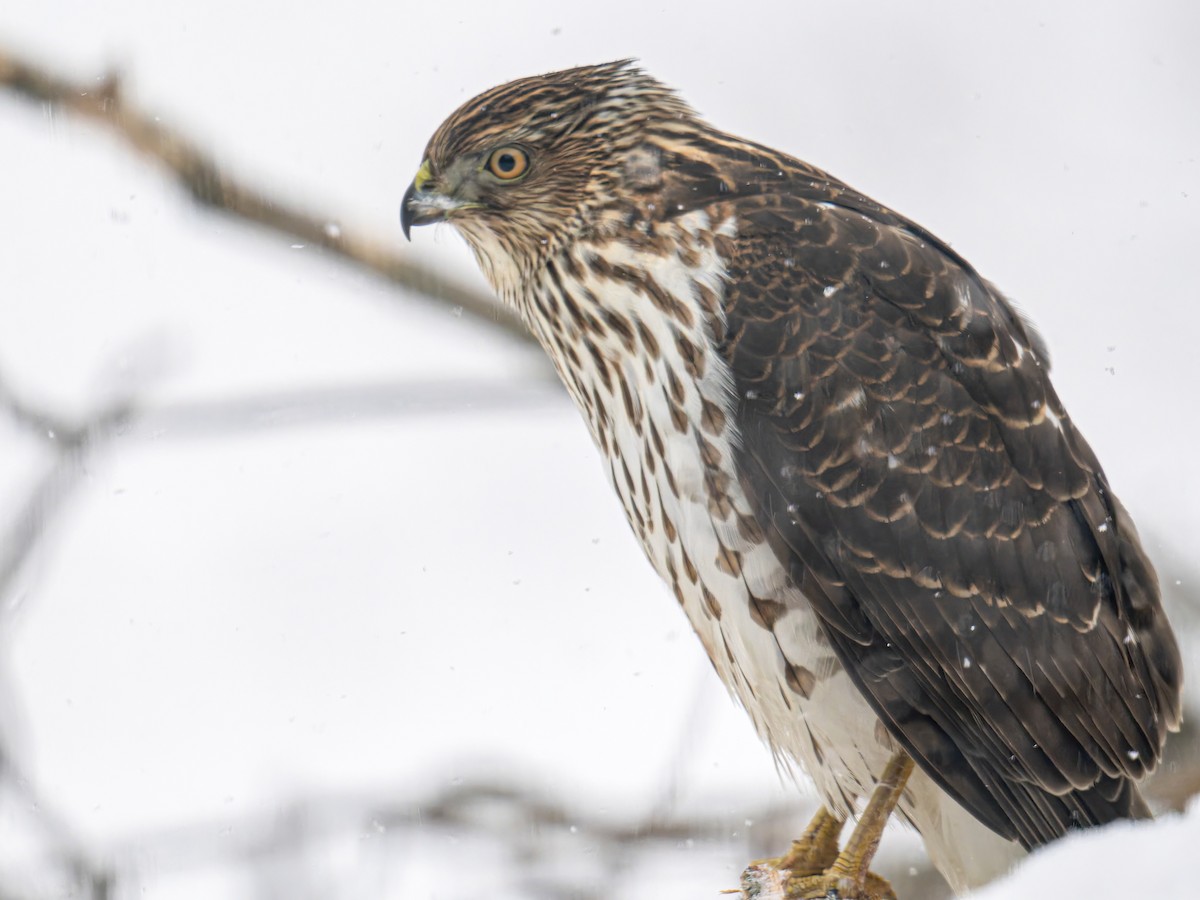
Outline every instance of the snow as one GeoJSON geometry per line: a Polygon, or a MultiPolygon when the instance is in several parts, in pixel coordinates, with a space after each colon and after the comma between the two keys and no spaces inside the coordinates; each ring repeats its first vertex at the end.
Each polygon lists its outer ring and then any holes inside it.
{"type": "MultiPolygon", "coordinates": [[[[543,830],[532,846],[552,849],[615,897],[698,897],[732,885],[748,858],[782,848],[812,799],[777,775],[742,714],[726,697],[677,609],[636,548],[580,422],[537,354],[452,313],[405,297],[323,256],[199,211],[163,176],[97,128],[0,96],[0,380],[26,402],[70,422],[132,393],[138,415],[88,456],[10,595],[0,597],[0,736],[29,783],[0,790],[0,886],[20,885],[24,896],[56,896],[63,886],[38,870],[53,840],[30,828],[42,803],[96,859],[135,860],[136,891],[150,898],[261,896],[272,878],[196,848],[240,846],[294,813],[296,798],[421,798],[484,774],[541,787],[580,814],[623,820],[661,810],[733,823],[721,835],[612,862],[581,832],[543,830]],[[743,824],[752,812],[793,807],[786,822],[743,824]],[[188,851],[167,851],[159,838],[179,832],[188,851]]],[[[837,4],[692,5],[688,12],[618,1],[586,16],[560,4],[423,6],[372,1],[337,9],[289,2],[6,2],[0,42],[86,77],[119,64],[135,101],[218,149],[223,164],[332,216],[331,228],[363,227],[400,242],[397,206],[435,126],[474,91],[534,71],[634,55],[719,125],[818,163],[948,239],[1038,322],[1054,354],[1056,386],[1139,524],[1169,597],[1200,584],[1190,537],[1200,493],[1187,453],[1200,437],[1195,416],[1193,246],[1200,229],[1200,68],[1191,46],[1200,14],[1192,3],[837,4]]],[[[312,896],[535,897],[521,865],[465,832],[373,830],[306,844],[312,896]],[[388,848],[388,867],[366,866],[371,847],[388,848]],[[481,868],[453,883],[466,851],[481,868]]],[[[1195,804],[1186,815],[1071,837],[977,896],[1187,896],[1186,858],[1200,828],[1195,804]]],[[[0,415],[0,535],[55,459],[52,445],[0,415]]],[[[483,290],[469,252],[449,228],[418,231],[410,251],[483,290]]],[[[880,867],[898,880],[921,861],[916,838],[899,830],[884,841],[880,867]]]]}
{"type": "Polygon", "coordinates": [[[1165,815],[1153,823],[1118,823],[1103,829],[1075,834],[1035,854],[1009,877],[971,895],[972,900],[1025,900],[1030,897],[1137,898],[1141,900],[1170,900],[1193,896],[1194,890],[1190,862],[1200,839],[1200,802],[1193,802],[1185,813],[1165,815]]]}

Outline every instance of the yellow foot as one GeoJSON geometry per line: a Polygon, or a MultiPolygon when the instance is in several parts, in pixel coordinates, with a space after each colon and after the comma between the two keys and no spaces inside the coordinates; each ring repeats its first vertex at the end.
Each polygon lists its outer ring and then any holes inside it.
{"type": "Polygon", "coordinates": [[[890,759],[852,835],[839,853],[837,842],[843,823],[823,807],[790,851],[780,858],[760,861],[743,872],[741,882],[742,900],[898,900],[888,881],[869,871],[885,823],[901,798],[904,786],[913,768],[913,760],[900,751],[890,759]]]}
{"type": "Polygon", "coordinates": [[[833,865],[839,854],[838,839],[845,820],[838,819],[822,805],[799,840],[793,841],[791,848],[780,857],[757,860],[751,863],[750,869],[762,869],[785,870],[794,876],[820,874],[833,865]]]}
{"type": "Polygon", "coordinates": [[[788,879],[786,900],[898,900],[888,881],[872,872],[866,872],[861,886],[853,879],[828,872],[819,875],[788,879]]]}
{"type": "Polygon", "coordinates": [[[887,879],[868,871],[861,886],[855,879],[829,871],[814,874],[798,875],[787,870],[777,868],[769,861],[753,864],[743,872],[741,880],[741,893],[744,900],[898,900],[887,879]]]}
{"type": "Polygon", "coordinates": [[[793,843],[789,851],[776,860],[766,860],[776,868],[789,870],[793,876],[814,875],[822,873],[834,864],[839,854],[838,839],[844,825],[844,820],[839,819],[822,806],[808,826],[801,838],[793,843]]]}

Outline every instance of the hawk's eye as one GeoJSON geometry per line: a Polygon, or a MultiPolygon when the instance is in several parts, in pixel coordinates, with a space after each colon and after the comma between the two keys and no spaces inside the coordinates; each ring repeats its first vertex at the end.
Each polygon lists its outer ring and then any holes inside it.
{"type": "Polygon", "coordinates": [[[519,148],[510,146],[498,149],[492,153],[487,162],[486,169],[493,175],[502,180],[510,181],[519,178],[526,172],[529,162],[527,154],[519,148]]]}

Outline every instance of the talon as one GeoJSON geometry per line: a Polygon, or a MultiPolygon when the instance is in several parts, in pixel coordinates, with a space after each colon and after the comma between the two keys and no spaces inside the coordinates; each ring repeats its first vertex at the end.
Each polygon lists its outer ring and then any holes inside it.
{"type": "Polygon", "coordinates": [[[837,840],[844,823],[825,808],[820,809],[799,840],[795,841],[789,851],[779,858],[764,860],[746,869],[742,877],[742,892],[745,900],[898,900],[889,882],[869,869],[886,822],[897,804],[914,764],[906,754],[898,753],[890,760],[856,826],[843,849],[839,853],[837,840]]]}

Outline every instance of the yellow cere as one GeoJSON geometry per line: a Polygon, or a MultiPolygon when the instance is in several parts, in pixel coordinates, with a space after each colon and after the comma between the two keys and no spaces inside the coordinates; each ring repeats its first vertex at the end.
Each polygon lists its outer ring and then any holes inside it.
{"type": "Polygon", "coordinates": [[[422,163],[415,176],[413,183],[416,190],[418,191],[422,190],[424,185],[432,178],[431,167],[428,159],[425,159],[422,163]]]}

